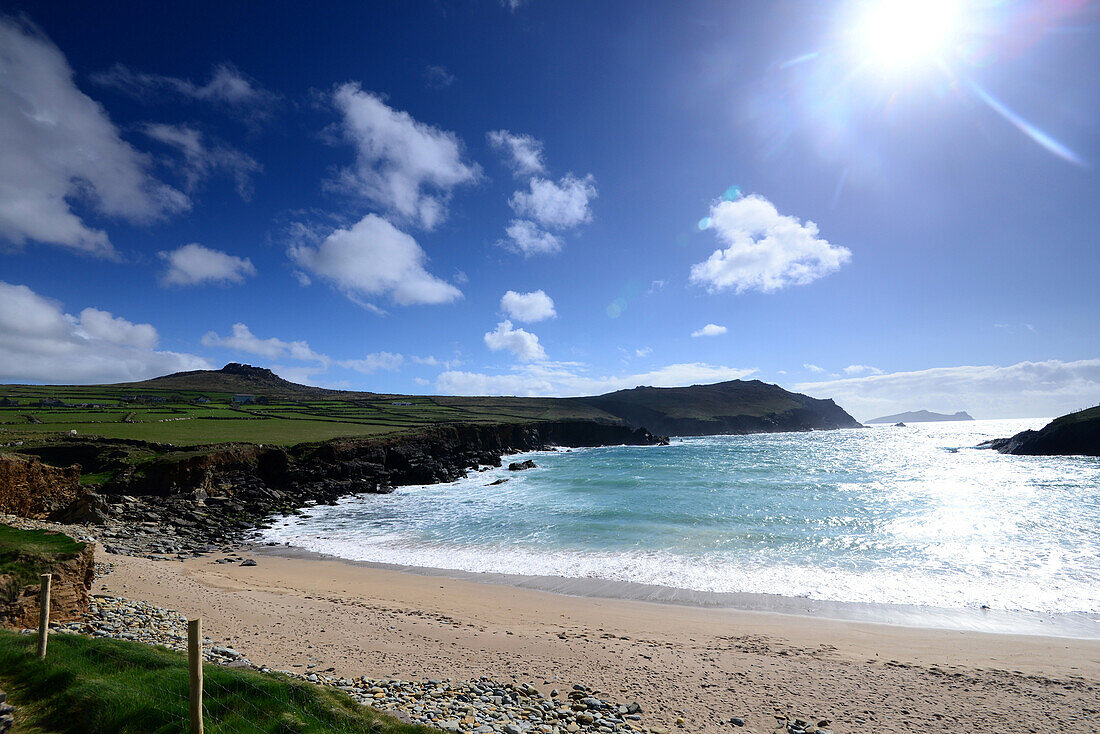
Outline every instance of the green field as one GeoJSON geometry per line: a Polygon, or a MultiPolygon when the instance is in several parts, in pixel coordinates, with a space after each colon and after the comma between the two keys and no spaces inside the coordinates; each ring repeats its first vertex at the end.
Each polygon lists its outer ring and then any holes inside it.
{"type": "Polygon", "coordinates": [[[258,396],[263,403],[234,403],[234,393],[148,388],[137,390],[130,386],[1,386],[0,397],[16,404],[0,407],[0,443],[20,439],[36,439],[63,436],[75,430],[77,436],[131,439],[185,446],[235,442],[287,445],[346,437],[368,436],[411,430],[445,423],[501,423],[563,417],[593,417],[598,411],[565,408],[556,401],[533,399],[478,399],[388,396],[348,393],[327,399],[258,396]]]}
{"type": "MultiPolygon", "coordinates": [[[[16,732],[68,734],[182,734],[188,731],[188,668],[185,654],[138,643],[65,634],[51,635],[46,661],[34,658],[35,637],[0,630],[0,687],[7,691],[16,711],[16,732]]],[[[204,668],[204,729],[211,734],[338,734],[428,734],[436,730],[405,723],[357,703],[343,692],[283,677],[207,664],[204,668]]]]}

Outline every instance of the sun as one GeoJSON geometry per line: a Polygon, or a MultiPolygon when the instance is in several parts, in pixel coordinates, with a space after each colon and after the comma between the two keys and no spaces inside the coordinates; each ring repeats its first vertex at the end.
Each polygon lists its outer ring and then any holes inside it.
{"type": "Polygon", "coordinates": [[[876,0],[862,6],[852,28],[856,44],[864,62],[885,72],[905,71],[945,62],[950,53],[959,33],[960,2],[950,0],[876,0]]]}

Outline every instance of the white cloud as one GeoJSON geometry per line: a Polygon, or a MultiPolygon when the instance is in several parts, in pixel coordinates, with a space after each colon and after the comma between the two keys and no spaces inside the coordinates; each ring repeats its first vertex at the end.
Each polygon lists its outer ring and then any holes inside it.
{"type": "Polygon", "coordinates": [[[725,380],[742,379],[754,373],[756,369],[745,369],[699,363],[686,363],[674,364],[643,373],[597,377],[586,375],[583,366],[571,363],[539,363],[516,367],[509,373],[489,374],[461,371],[448,371],[440,374],[436,381],[436,390],[443,394],[474,395],[573,396],[594,395],[643,385],[665,387],[712,383],[725,380]]]}
{"type": "Polygon", "coordinates": [[[207,145],[200,131],[190,127],[162,124],[149,124],[144,126],[143,131],[149,137],[177,150],[183,158],[182,173],[185,179],[187,192],[192,192],[216,171],[222,171],[234,181],[238,194],[246,201],[252,199],[252,175],[262,170],[261,166],[249,156],[235,149],[221,144],[207,145]]]}
{"type": "Polygon", "coordinates": [[[725,326],[709,323],[702,328],[691,333],[691,337],[702,337],[717,336],[726,334],[728,330],[725,326]]]}
{"type": "Polygon", "coordinates": [[[387,106],[380,96],[364,91],[353,82],[338,86],[333,100],[343,116],[342,129],[345,138],[356,147],[357,164],[341,171],[336,184],[339,188],[355,192],[376,205],[430,230],[444,219],[451,189],[461,184],[476,182],[480,176],[478,164],[463,162],[461,140],[454,134],[417,121],[407,113],[387,106]]]}
{"type": "Polygon", "coordinates": [[[414,363],[424,365],[436,367],[441,367],[445,369],[452,369],[463,364],[462,359],[442,360],[434,356],[430,355],[425,357],[415,356],[409,357],[414,363]]]}
{"type": "Polygon", "coordinates": [[[287,357],[295,360],[317,362],[326,365],[331,361],[327,356],[316,352],[304,341],[287,342],[276,338],[261,339],[253,334],[245,323],[235,323],[232,327],[232,334],[223,337],[212,331],[206,333],[201,340],[202,345],[210,348],[217,347],[263,356],[272,359],[287,357]]]}
{"type": "Polygon", "coordinates": [[[531,218],[543,227],[556,228],[570,228],[591,220],[590,201],[597,196],[594,177],[590,174],[582,179],[569,174],[556,183],[544,178],[532,178],[529,183],[529,191],[515,191],[509,202],[518,216],[531,218]]]}
{"type": "Polygon", "coordinates": [[[824,368],[814,364],[810,363],[803,363],[803,368],[813,373],[823,373],[825,372],[824,368]]]}
{"type": "Polygon", "coordinates": [[[526,362],[544,360],[547,356],[537,336],[520,328],[513,328],[512,321],[506,320],[499,323],[494,331],[489,332],[484,335],[485,344],[493,351],[507,350],[513,353],[519,359],[526,362]]]}
{"type": "Polygon", "coordinates": [[[78,323],[77,334],[89,339],[98,339],[114,344],[135,347],[142,349],[154,349],[159,341],[159,336],[155,328],[150,324],[135,324],[121,317],[115,317],[109,312],[89,307],[81,312],[78,323]]]}
{"type": "Polygon", "coordinates": [[[852,414],[865,419],[912,410],[926,409],[936,412],[953,412],[964,409],[979,418],[1050,417],[1100,403],[1100,358],[1070,362],[1051,360],[1040,362],[1023,362],[1008,366],[968,366],[948,367],[797,384],[794,389],[819,397],[830,397],[852,414]]]}
{"type": "Polygon", "coordinates": [[[875,375],[883,374],[883,371],[877,368],[871,366],[859,364],[853,364],[844,368],[843,372],[848,375],[857,375],[867,373],[875,375]]]}
{"type": "Polygon", "coordinates": [[[500,0],[502,6],[514,12],[519,8],[526,4],[527,0],[500,0]]]}
{"type": "Polygon", "coordinates": [[[551,254],[561,251],[562,245],[560,238],[539,228],[535,223],[528,220],[512,220],[506,229],[508,239],[499,243],[508,249],[521,253],[528,257],[539,254],[551,254]]]}
{"type": "Polygon", "coordinates": [[[256,269],[248,258],[243,258],[205,247],[197,243],[190,243],[174,250],[158,252],[158,256],[168,263],[168,268],[162,275],[160,281],[165,286],[179,286],[200,285],[206,283],[242,283],[245,278],[256,274],[256,269]]]}
{"type": "Polygon", "coordinates": [[[371,353],[360,359],[338,361],[340,366],[366,374],[370,374],[380,370],[395,371],[401,368],[405,362],[404,355],[382,351],[371,353]]]}
{"type": "Polygon", "coordinates": [[[653,351],[651,347],[643,347],[635,350],[635,357],[641,358],[649,355],[653,351]]]}
{"type": "Polygon", "coordinates": [[[426,255],[414,238],[396,228],[384,218],[370,213],[349,229],[339,229],[331,233],[315,248],[304,245],[292,245],[288,254],[297,265],[313,274],[330,280],[354,299],[359,295],[374,296],[387,296],[400,305],[449,303],[462,297],[460,289],[425,271],[426,255]]]}
{"type": "Polygon", "coordinates": [[[0,17],[0,151],[0,238],[19,246],[29,240],[71,248],[100,256],[117,256],[105,231],[88,226],[72,207],[77,200],[103,215],[137,223],[148,223],[166,215],[188,209],[191,201],[181,192],[150,177],[147,158],[123,140],[102,107],[75,87],[72,71],[61,51],[33,27],[0,17]]]}
{"type": "Polygon", "coordinates": [[[135,71],[121,64],[116,64],[110,70],[93,75],[93,80],[98,84],[116,89],[141,100],[147,100],[162,92],[173,93],[189,99],[223,104],[239,108],[243,107],[252,108],[252,113],[261,112],[278,99],[276,95],[264,89],[231,65],[225,64],[214,67],[209,82],[200,85],[186,79],[156,74],[135,71]]]}
{"type": "Polygon", "coordinates": [[[450,86],[455,82],[456,78],[445,66],[439,65],[430,65],[425,67],[424,76],[427,86],[432,89],[441,89],[450,86]]]}
{"type": "Polygon", "coordinates": [[[505,315],[520,322],[532,323],[556,317],[554,301],[541,289],[536,291],[527,293],[520,293],[508,290],[501,299],[500,306],[505,315]]]}
{"type": "Polygon", "coordinates": [[[792,285],[805,285],[837,270],[851,259],[850,250],[819,238],[817,225],[811,221],[801,223],[797,218],[780,214],[772,203],[757,194],[718,203],[710,207],[710,223],[717,235],[729,247],[714,251],[707,260],[692,266],[690,278],[693,283],[706,286],[712,292],[732,288],[738,293],[750,290],[770,292],[792,285]]]}
{"type": "Polygon", "coordinates": [[[81,384],[139,380],[177,371],[211,368],[206,361],[194,355],[154,350],[159,338],[152,324],[136,324],[96,308],[85,308],[78,317],[65,313],[60,304],[36,293],[26,286],[0,282],[0,380],[7,382],[35,382],[81,384]]]}
{"type": "Polygon", "coordinates": [[[542,142],[530,135],[524,134],[515,134],[503,129],[487,132],[487,138],[493,148],[507,155],[507,161],[516,176],[528,176],[543,173],[546,169],[543,161],[542,142]]]}

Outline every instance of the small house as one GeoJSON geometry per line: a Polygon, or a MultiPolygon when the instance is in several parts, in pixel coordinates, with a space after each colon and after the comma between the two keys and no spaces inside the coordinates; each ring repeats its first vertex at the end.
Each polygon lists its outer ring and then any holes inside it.
{"type": "Polygon", "coordinates": [[[414,404],[412,402],[404,401],[395,401],[391,403],[391,405],[396,406],[410,406],[414,404]]]}
{"type": "Polygon", "coordinates": [[[234,394],[232,401],[236,405],[253,404],[257,401],[254,395],[246,394],[234,394]]]}
{"type": "Polygon", "coordinates": [[[206,405],[210,403],[209,399],[205,397],[200,397],[194,400],[195,403],[201,405],[206,405]]]}

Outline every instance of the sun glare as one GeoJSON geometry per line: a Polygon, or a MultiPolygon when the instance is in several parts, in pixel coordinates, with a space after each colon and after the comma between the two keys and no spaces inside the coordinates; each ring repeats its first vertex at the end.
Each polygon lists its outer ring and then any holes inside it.
{"type": "Polygon", "coordinates": [[[880,0],[866,5],[854,29],[866,63],[886,71],[907,70],[936,63],[945,59],[958,32],[959,2],[950,0],[880,0]]]}

